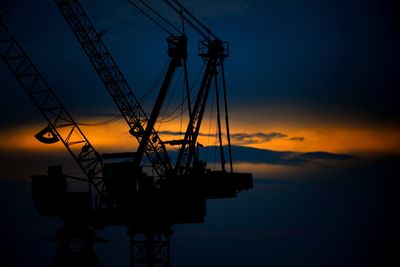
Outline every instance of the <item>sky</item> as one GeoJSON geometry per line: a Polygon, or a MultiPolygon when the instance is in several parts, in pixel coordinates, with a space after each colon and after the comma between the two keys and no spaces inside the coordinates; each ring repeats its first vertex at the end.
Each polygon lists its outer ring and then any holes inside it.
{"type": "MultiPolygon", "coordinates": [[[[256,188],[239,194],[237,199],[209,201],[205,225],[177,225],[173,239],[173,266],[277,266],[376,266],[382,256],[392,255],[393,244],[398,243],[396,212],[398,208],[397,166],[400,150],[399,90],[400,86],[400,8],[397,1],[287,0],[181,0],[183,4],[196,15],[223,40],[229,41],[230,53],[225,63],[235,170],[253,173],[256,188]]],[[[62,144],[44,145],[32,137],[46,126],[44,119],[0,59],[0,204],[0,213],[4,219],[0,221],[1,251],[18,266],[41,266],[55,253],[55,246],[42,239],[54,234],[62,223],[38,216],[30,199],[30,175],[45,173],[48,165],[63,163],[65,173],[72,175],[82,174],[62,144]]],[[[80,123],[97,123],[118,116],[118,110],[53,1],[1,0],[0,14],[6,11],[5,22],[74,118],[80,123]]],[[[141,14],[125,0],[81,0],[82,4],[98,30],[106,30],[103,39],[138,99],[145,94],[167,62],[167,34],[141,14]]],[[[137,147],[124,121],[99,127],[87,126],[80,127],[99,152],[134,151],[137,147]]],[[[127,246],[126,229],[108,228],[100,233],[112,241],[113,246],[96,246],[102,261],[110,266],[126,266],[127,246]]],[[[199,139],[205,147],[200,153],[207,159],[215,158],[215,97],[211,93],[199,139]]],[[[189,77],[195,89],[203,63],[197,55],[197,42],[202,38],[186,24],[189,41],[189,77]]],[[[182,100],[182,70],[176,73],[161,116],[164,121],[182,100]]],[[[185,129],[186,119],[178,116],[174,121],[155,124],[163,140],[177,139],[185,129]]],[[[160,0],[151,0],[151,4],[170,21],[179,27],[181,20],[160,0]]],[[[155,98],[154,92],[142,104],[149,115],[155,98]]]]}
{"type": "MultiPolygon", "coordinates": [[[[320,151],[355,154],[396,154],[400,151],[398,107],[400,78],[399,65],[398,8],[394,1],[297,1],[293,0],[249,1],[218,1],[182,1],[222,39],[230,42],[230,54],[225,64],[234,144],[283,151],[288,150],[301,152],[320,151]]],[[[3,1],[2,8],[8,12],[5,21],[76,120],[87,122],[96,122],[117,116],[118,112],[82,50],[54,4],[47,1],[3,1]]],[[[165,39],[168,35],[140,13],[126,1],[101,0],[82,2],[98,30],[105,30],[104,40],[137,96],[141,97],[157,76],[167,60],[165,39]]],[[[45,126],[41,117],[4,65],[0,66],[1,78],[1,138],[9,141],[1,143],[1,149],[30,149],[49,150],[30,137],[45,126]]],[[[108,127],[84,129],[96,147],[123,147],[130,139],[123,121],[108,127]],[[124,141],[118,145],[114,140],[122,136],[124,141]]],[[[197,54],[197,41],[202,38],[186,25],[189,42],[189,78],[194,82],[203,64],[197,54]]],[[[179,28],[180,20],[160,1],[153,1],[153,6],[179,28]]],[[[156,127],[161,131],[185,131],[179,119],[156,127]]],[[[208,126],[205,118],[202,130],[205,135],[215,132],[215,124],[208,126]]],[[[181,92],[170,89],[170,110],[181,92]]],[[[149,114],[155,94],[142,104],[149,114]]],[[[203,143],[212,144],[216,141],[202,139],[203,143]]],[[[177,83],[182,75],[180,70],[176,77],[177,83]]]]}

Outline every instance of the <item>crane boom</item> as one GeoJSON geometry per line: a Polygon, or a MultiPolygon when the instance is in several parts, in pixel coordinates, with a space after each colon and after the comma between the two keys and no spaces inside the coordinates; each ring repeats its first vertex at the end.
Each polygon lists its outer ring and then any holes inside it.
{"type": "Polygon", "coordinates": [[[153,108],[141,141],[138,148],[136,158],[135,156],[134,163],[136,166],[140,164],[141,159],[147,146],[149,146],[150,137],[152,136],[152,132],[160,111],[173,77],[175,71],[178,67],[182,66],[182,62],[186,62],[187,54],[187,39],[185,35],[179,36],[169,36],[167,40],[169,49],[168,50],[168,54],[171,58],[168,69],[167,71],[159,93],[153,108]]]}
{"type": "Polygon", "coordinates": [[[62,142],[87,177],[89,182],[93,185],[98,192],[101,192],[100,185],[103,181],[102,176],[103,163],[100,155],[93,147],[70,114],[66,109],[54,92],[10,31],[1,19],[0,22],[0,53],[2,58],[13,75],[29,96],[35,105],[49,124],[49,128],[62,142]]]}
{"type": "MultiPolygon", "coordinates": [[[[133,93],[127,81],[118,67],[101,38],[101,32],[97,32],[78,0],[54,0],[68,24],[90,60],[127,123],[130,129],[130,132],[138,141],[141,145],[146,127],[149,120],[136,97],[133,93]]],[[[171,163],[164,144],[161,140],[157,132],[152,127],[151,133],[144,151],[158,176],[165,177],[167,171],[171,169],[171,163]]]]}

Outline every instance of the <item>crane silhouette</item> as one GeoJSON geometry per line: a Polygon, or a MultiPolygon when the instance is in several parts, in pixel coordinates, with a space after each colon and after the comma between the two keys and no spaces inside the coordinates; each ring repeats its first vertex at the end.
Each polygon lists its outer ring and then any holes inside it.
{"type": "Polygon", "coordinates": [[[199,55],[206,65],[201,83],[193,104],[190,96],[187,69],[187,39],[184,29],[180,30],[162,16],[145,1],[128,1],[170,34],[167,39],[169,64],[149,118],[103,41],[104,31],[97,31],[78,0],[54,0],[57,6],[80,44],[129,127],[129,133],[136,138],[138,145],[137,152],[101,154],[95,150],[80,128],[12,34],[2,20],[0,26],[0,49],[1,57],[16,79],[28,94],[49,125],[35,136],[39,141],[50,144],[60,140],[75,160],[83,172],[85,178],[72,177],[63,173],[61,166],[49,166],[47,175],[32,176],[32,198],[40,215],[61,218],[66,223],[53,240],[61,243],[52,266],[67,266],[72,263],[78,266],[100,266],[91,243],[104,240],[96,236],[95,230],[114,225],[127,225],[131,243],[131,266],[170,266],[169,242],[173,224],[203,223],[206,212],[206,199],[235,197],[240,191],[252,188],[252,174],[234,172],[230,144],[224,62],[229,53],[229,45],[218,37],[177,1],[165,1],[181,18],[198,32],[204,40],[199,41],[199,55]],[[189,118],[183,140],[162,141],[155,126],[176,70],[183,66],[189,118]],[[207,101],[213,84],[217,102],[217,119],[221,164],[221,170],[208,170],[205,163],[199,159],[196,148],[207,101]],[[226,171],[220,112],[220,99],[219,76],[222,81],[225,116],[230,165],[230,172],[226,171]],[[68,182],[71,178],[88,184],[87,191],[81,192],[68,191],[68,182]],[[168,153],[166,145],[181,145],[174,166],[168,153]],[[144,171],[144,154],[152,166],[152,173],[144,171]],[[71,250],[72,242],[81,242],[81,249],[76,251],[71,250]],[[154,16],[163,22],[166,26],[157,21],[154,16]]]}

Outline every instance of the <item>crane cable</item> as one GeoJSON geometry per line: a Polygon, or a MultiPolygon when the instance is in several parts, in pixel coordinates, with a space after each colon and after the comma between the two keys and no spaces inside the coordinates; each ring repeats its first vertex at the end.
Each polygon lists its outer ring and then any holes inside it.
{"type": "Polygon", "coordinates": [[[146,91],[139,99],[140,104],[143,104],[148,98],[155,90],[156,89],[158,84],[160,83],[162,79],[165,75],[167,70],[168,64],[169,66],[170,59],[167,60],[167,61],[156,78],[155,78],[153,82],[146,91]]]}
{"type": "Polygon", "coordinates": [[[214,112],[214,98],[215,98],[214,94],[211,94],[211,102],[209,120],[208,130],[207,137],[206,155],[207,160],[208,159],[210,155],[210,146],[211,132],[211,128],[212,120],[214,112]]]}
{"type": "Polygon", "coordinates": [[[82,126],[102,126],[111,124],[116,122],[122,119],[124,117],[121,115],[117,115],[117,116],[110,119],[94,123],[78,123],[78,122],[75,124],[82,126]]]}
{"type": "MultiPolygon", "coordinates": [[[[174,86],[172,90],[172,94],[171,94],[165,107],[164,110],[163,115],[165,120],[166,117],[165,117],[171,103],[174,98],[176,92],[178,87],[178,85],[182,79],[182,71],[179,71],[178,77],[176,79],[174,86]]],[[[179,108],[180,104],[179,106],[178,104],[178,110],[179,108]]],[[[175,108],[174,113],[176,110],[175,108]]]]}
{"type": "MultiPolygon", "coordinates": [[[[131,0],[128,0],[128,2],[132,5],[149,19],[170,35],[173,36],[175,35],[165,27],[155,19],[149,14],[131,0]]],[[[170,23],[156,11],[143,1],[142,0],[138,0],[147,7],[159,17],[176,30],[178,29],[170,23]]],[[[180,33],[179,29],[178,32],[180,33]]]]}
{"type": "Polygon", "coordinates": [[[180,30],[171,23],[166,19],[158,12],[150,6],[145,2],[143,0],[139,0],[140,2],[148,8],[160,18],[175,30],[180,34],[182,34],[181,30],[180,30]]]}
{"type": "MultiPolygon", "coordinates": [[[[164,76],[166,72],[170,60],[168,59],[167,61],[160,72],[156,78],[150,86],[143,95],[139,98],[139,102],[142,104],[146,101],[149,96],[153,93],[164,76]]],[[[87,123],[77,122],[77,125],[84,126],[102,126],[111,124],[116,122],[122,119],[123,117],[122,115],[118,115],[114,117],[113,118],[98,122],[92,123],[87,123]]]]}
{"type": "MultiPolygon", "coordinates": [[[[174,116],[175,113],[184,106],[184,100],[182,100],[180,104],[171,112],[167,115],[157,121],[157,122],[161,124],[170,122],[178,118],[178,117],[183,115],[188,109],[188,107],[186,107],[183,109],[182,109],[180,113],[174,116]]],[[[205,64],[203,64],[201,69],[199,71],[195,80],[190,89],[190,93],[192,93],[194,91],[195,87],[197,84],[205,67],[205,64]]]]}

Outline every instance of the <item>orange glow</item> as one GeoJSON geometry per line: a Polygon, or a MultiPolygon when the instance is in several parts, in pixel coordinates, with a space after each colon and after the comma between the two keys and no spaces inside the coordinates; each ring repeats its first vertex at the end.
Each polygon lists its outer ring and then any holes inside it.
{"type": "MultiPolygon", "coordinates": [[[[234,121],[233,124],[234,133],[281,132],[289,137],[273,139],[267,142],[248,144],[241,144],[233,141],[233,145],[245,145],[258,148],[282,151],[297,151],[301,152],[318,151],[323,151],[337,153],[400,153],[400,129],[395,127],[379,128],[369,127],[363,126],[353,127],[325,125],[314,127],[308,123],[302,128],[299,123],[294,125],[281,123],[273,125],[259,124],[252,124],[248,121],[234,121]],[[294,141],[289,139],[292,137],[304,137],[304,141],[294,141]]],[[[82,126],[81,128],[94,147],[101,152],[131,151],[135,151],[137,146],[137,141],[128,132],[128,127],[124,121],[119,121],[116,123],[100,127],[96,127],[82,126]]],[[[43,124],[39,125],[27,125],[23,128],[19,127],[0,132],[0,138],[4,141],[0,143],[0,149],[5,150],[32,150],[37,151],[56,150],[60,150],[64,149],[63,145],[59,142],[53,145],[48,145],[40,143],[33,137],[37,132],[43,128],[43,124]]],[[[179,122],[162,125],[155,127],[161,131],[170,131],[174,132],[185,129],[180,126],[179,122]]],[[[205,134],[199,137],[199,142],[206,146],[209,145],[216,145],[215,134],[209,137],[205,134]]],[[[175,135],[161,134],[162,140],[169,140],[183,138],[175,135]]],[[[210,127],[210,133],[215,133],[215,127],[210,127]]],[[[205,122],[202,127],[207,129],[208,133],[208,126],[205,122]]]]}
{"type": "Polygon", "coordinates": [[[9,151],[18,150],[28,150],[33,151],[38,150],[51,151],[58,150],[62,147],[62,143],[58,142],[52,145],[45,145],[41,143],[34,138],[34,135],[44,128],[43,124],[39,126],[37,125],[25,125],[25,128],[20,127],[8,129],[4,131],[0,132],[0,138],[5,141],[0,143],[0,149],[9,151]]]}
{"type": "Polygon", "coordinates": [[[283,150],[309,152],[312,151],[324,151],[336,153],[399,153],[400,151],[400,129],[382,129],[350,128],[339,128],[331,126],[324,126],[326,127],[300,129],[285,127],[273,130],[279,131],[289,136],[287,138],[275,139],[267,143],[252,145],[253,147],[275,150],[283,150]],[[292,137],[300,137],[304,137],[304,141],[293,141],[288,138],[292,137]]]}
{"type": "MultiPolygon", "coordinates": [[[[102,151],[100,152],[119,151],[132,151],[136,150],[136,141],[127,131],[128,127],[121,121],[108,126],[98,127],[82,126],[80,127],[95,149],[102,151]]],[[[0,138],[7,141],[0,144],[0,148],[4,150],[33,150],[37,151],[60,150],[65,149],[61,142],[51,145],[42,143],[35,139],[33,136],[43,128],[43,124],[39,125],[25,125],[25,128],[15,128],[0,133],[0,138]]]]}
{"type": "Polygon", "coordinates": [[[231,116],[232,120],[232,128],[238,133],[277,132],[282,133],[288,136],[287,138],[274,139],[269,142],[254,144],[249,144],[249,146],[258,148],[285,151],[296,151],[300,152],[321,151],[336,153],[348,153],[353,154],[364,153],[381,153],[400,154],[400,127],[398,124],[368,121],[367,118],[359,119],[346,114],[331,115],[321,114],[310,111],[305,107],[280,106],[270,107],[257,107],[240,108],[234,109],[231,116]],[[304,137],[304,141],[298,141],[288,140],[293,137],[304,137]]]}

